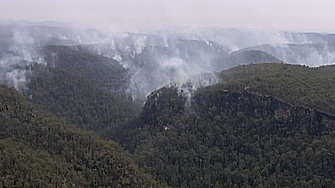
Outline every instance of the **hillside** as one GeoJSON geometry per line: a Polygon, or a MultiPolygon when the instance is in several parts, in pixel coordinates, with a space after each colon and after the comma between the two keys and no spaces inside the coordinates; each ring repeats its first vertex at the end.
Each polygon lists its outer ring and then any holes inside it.
{"type": "Polygon", "coordinates": [[[335,66],[323,66],[316,68],[310,68],[303,66],[284,64],[254,64],[252,65],[235,67],[235,68],[221,72],[221,77],[224,82],[225,83],[214,86],[219,88],[240,91],[247,90],[277,97],[290,103],[296,105],[306,106],[306,107],[319,109],[331,113],[335,113],[335,89],[333,86],[335,79],[335,66]]]}
{"type": "Polygon", "coordinates": [[[175,87],[165,87],[150,94],[138,119],[128,123],[110,127],[104,130],[104,135],[118,141],[124,147],[132,153],[137,156],[137,164],[142,167],[156,179],[167,184],[172,187],[331,187],[335,185],[335,181],[333,172],[334,162],[335,144],[333,139],[335,132],[335,117],[332,113],[330,105],[323,108],[317,101],[334,100],[324,88],[331,88],[330,81],[334,79],[331,67],[312,68],[282,64],[255,64],[246,66],[240,66],[220,73],[226,82],[218,85],[201,88],[194,92],[190,101],[186,92],[175,87]],[[298,95],[296,94],[309,89],[313,91],[298,95]]]}
{"type": "Polygon", "coordinates": [[[135,26],[102,26],[98,28],[74,22],[63,23],[51,21],[35,23],[23,20],[0,20],[0,187],[164,187],[199,188],[301,187],[308,188],[335,187],[335,64],[335,34],[319,33],[281,32],[274,31],[215,27],[179,26],[160,26],[141,24],[142,29],[135,26]]]}
{"type": "Polygon", "coordinates": [[[335,50],[334,35],[327,35],[323,36],[319,35],[318,37],[315,37],[316,42],[310,42],[310,41],[300,44],[268,44],[258,45],[246,48],[241,50],[242,51],[257,50],[261,50],[266,52],[279,59],[284,62],[292,64],[301,64],[311,66],[326,65],[330,65],[334,64],[335,60],[334,55],[335,50]]]}
{"type": "Polygon", "coordinates": [[[125,91],[129,83],[129,76],[127,70],[122,67],[117,61],[99,55],[93,54],[81,48],[81,46],[68,47],[64,46],[46,46],[43,51],[47,65],[35,64],[29,68],[30,72],[27,76],[28,80],[27,88],[23,94],[32,102],[44,106],[58,117],[66,120],[81,127],[90,127],[90,129],[100,128],[104,125],[124,121],[138,113],[139,107],[125,91]]]}
{"type": "Polygon", "coordinates": [[[128,73],[114,60],[93,54],[80,47],[49,46],[44,49],[48,65],[33,64],[27,68],[29,81],[24,93],[26,98],[43,108],[38,109],[13,89],[1,85],[1,168],[1,176],[4,186],[16,186],[31,185],[35,187],[57,186],[97,187],[101,186],[122,187],[161,187],[165,184],[172,187],[328,187],[335,186],[334,166],[335,144],[332,138],[335,136],[334,93],[331,83],[334,83],[334,66],[328,66],[316,68],[278,63],[239,66],[219,73],[222,83],[192,90],[186,86],[175,85],[163,87],[150,94],[140,112],[139,107],[125,92],[128,81],[128,73]],[[79,130],[75,127],[97,131],[100,135],[113,141],[105,141],[96,134],[79,130]],[[125,153],[114,141],[117,141],[130,155],[125,153]],[[64,122],[72,122],[75,126],[68,125],[64,122]]]}
{"type": "Polygon", "coordinates": [[[133,162],[130,155],[123,152],[120,146],[112,141],[107,141],[103,140],[93,133],[81,131],[60,121],[55,118],[48,116],[33,105],[27,102],[22,95],[18,94],[15,90],[1,85],[0,88],[0,174],[0,186],[3,187],[144,187],[157,186],[154,180],[149,176],[141,172],[133,162]]]}

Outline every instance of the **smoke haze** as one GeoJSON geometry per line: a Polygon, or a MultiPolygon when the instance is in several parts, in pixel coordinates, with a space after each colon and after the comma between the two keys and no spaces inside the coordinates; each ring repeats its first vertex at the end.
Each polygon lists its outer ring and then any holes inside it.
{"type": "MultiPolygon", "coordinates": [[[[143,101],[149,93],[163,86],[172,84],[192,90],[202,86],[214,84],[220,81],[216,74],[222,70],[243,64],[262,62],[282,62],[312,66],[329,65],[335,63],[335,35],[329,34],[267,31],[244,29],[212,27],[205,28],[193,27],[185,29],[185,27],[174,27],[167,29],[160,28],[144,32],[128,32],[121,28],[113,32],[108,29],[101,30],[83,25],[55,22],[35,23],[23,21],[19,22],[6,22],[0,23],[0,28],[3,32],[0,38],[1,43],[0,64],[0,82],[9,85],[19,90],[24,89],[27,81],[26,74],[31,73],[34,64],[45,65],[52,62],[45,61],[43,47],[47,45],[64,45],[75,49],[79,45],[91,52],[116,60],[129,72],[129,83],[125,92],[131,94],[134,100],[143,101]]],[[[59,54],[52,54],[55,58],[59,54]]]]}
{"type": "Polygon", "coordinates": [[[88,1],[84,3],[80,0],[61,0],[57,1],[41,0],[19,1],[21,0],[0,0],[1,5],[0,10],[2,14],[1,19],[28,20],[36,22],[55,20],[65,22],[79,22],[97,25],[132,25],[138,28],[146,25],[146,27],[173,25],[202,26],[207,27],[211,26],[266,29],[315,32],[335,32],[333,12],[335,8],[335,2],[331,0],[313,1],[308,1],[298,0],[292,1],[286,0],[278,1],[258,0],[250,1],[236,0],[232,1],[202,0],[193,1],[189,0],[175,0],[167,1],[145,0],[140,1],[126,0],[110,0],[88,1]]]}

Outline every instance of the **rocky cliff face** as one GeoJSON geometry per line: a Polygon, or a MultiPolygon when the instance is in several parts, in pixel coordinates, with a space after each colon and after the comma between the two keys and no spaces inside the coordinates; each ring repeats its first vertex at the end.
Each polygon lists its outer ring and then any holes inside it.
{"type": "Polygon", "coordinates": [[[335,116],[331,114],[315,109],[311,109],[299,106],[294,106],[275,97],[247,91],[241,92],[222,90],[217,90],[219,91],[209,93],[205,98],[200,95],[195,95],[194,100],[194,106],[200,106],[199,111],[199,116],[206,116],[212,118],[223,113],[231,117],[237,117],[241,116],[249,118],[256,118],[269,119],[279,121],[285,121],[288,126],[302,126],[310,131],[321,131],[331,129],[333,129],[335,124],[328,121],[335,121],[335,116]]]}
{"type": "Polygon", "coordinates": [[[300,127],[308,130],[309,131],[322,131],[332,129],[335,127],[335,116],[317,109],[312,109],[299,106],[295,106],[289,103],[272,96],[246,91],[242,92],[223,90],[217,90],[201,89],[195,92],[191,100],[191,104],[188,107],[187,100],[187,96],[176,88],[170,87],[171,88],[165,87],[149,95],[149,96],[141,115],[144,124],[149,124],[153,125],[162,124],[170,124],[177,116],[195,114],[200,118],[213,120],[216,117],[243,118],[248,119],[252,118],[257,119],[266,119],[277,122],[291,128],[300,127]]]}

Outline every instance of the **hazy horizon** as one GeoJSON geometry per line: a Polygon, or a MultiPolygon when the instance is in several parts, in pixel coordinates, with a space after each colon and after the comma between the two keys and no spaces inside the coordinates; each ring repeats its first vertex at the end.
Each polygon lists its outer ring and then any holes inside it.
{"type": "Polygon", "coordinates": [[[318,1],[306,1],[298,0],[292,1],[284,0],[275,2],[266,0],[257,0],[250,2],[239,0],[230,1],[202,0],[195,1],[187,0],[174,0],[168,1],[146,0],[139,1],[123,0],[115,0],[111,1],[105,0],[96,1],[62,0],[61,1],[39,0],[22,1],[16,0],[0,0],[1,20],[25,20],[33,22],[53,21],[68,22],[79,22],[94,25],[122,25],[145,26],[155,25],[164,27],[170,25],[203,27],[224,27],[258,29],[283,30],[310,32],[335,32],[335,18],[332,11],[335,10],[335,1],[328,0],[318,1]]]}

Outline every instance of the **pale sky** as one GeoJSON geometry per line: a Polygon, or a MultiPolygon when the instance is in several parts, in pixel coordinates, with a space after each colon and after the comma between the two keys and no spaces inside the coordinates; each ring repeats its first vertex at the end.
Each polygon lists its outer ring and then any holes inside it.
{"type": "Polygon", "coordinates": [[[0,19],[7,20],[7,19],[35,21],[75,21],[92,24],[134,24],[138,25],[153,24],[159,24],[163,25],[170,24],[186,26],[210,26],[237,27],[261,29],[275,29],[282,30],[335,32],[335,0],[0,0],[0,19]]]}

